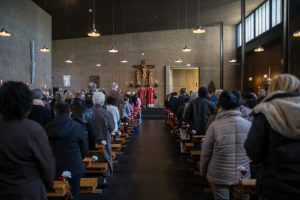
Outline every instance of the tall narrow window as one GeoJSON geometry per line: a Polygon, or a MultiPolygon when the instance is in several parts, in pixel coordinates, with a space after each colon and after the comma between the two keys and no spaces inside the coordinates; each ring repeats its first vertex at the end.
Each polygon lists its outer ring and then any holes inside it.
{"type": "Polygon", "coordinates": [[[272,0],[272,27],[276,26],[277,25],[282,22],[282,0],[272,0]]]}
{"type": "Polygon", "coordinates": [[[237,30],[236,28],[237,32],[236,31],[237,36],[236,34],[237,41],[237,47],[240,47],[242,45],[241,38],[241,24],[240,22],[237,26],[237,30]]]}
{"type": "Polygon", "coordinates": [[[255,16],[256,31],[255,35],[257,36],[265,32],[270,29],[270,1],[266,1],[265,3],[258,8],[255,12],[256,18],[255,16]]]}

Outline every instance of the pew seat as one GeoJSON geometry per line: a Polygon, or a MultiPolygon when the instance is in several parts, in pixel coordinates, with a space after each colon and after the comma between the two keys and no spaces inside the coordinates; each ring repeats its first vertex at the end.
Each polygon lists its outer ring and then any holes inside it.
{"type": "Polygon", "coordinates": [[[196,150],[192,150],[191,152],[190,150],[190,155],[191,159],[196,160],[194,161],[199,161],[200,159],[200,157],[201,151],[196,150]]]}
{"type": "Polygon", "coordinates": [[[70,191],[67,183],[63,181],[54,181],[53,190],[53,191],[47,193],[47,196],[50,197],[65,197],[69,191],[70,191]]]}

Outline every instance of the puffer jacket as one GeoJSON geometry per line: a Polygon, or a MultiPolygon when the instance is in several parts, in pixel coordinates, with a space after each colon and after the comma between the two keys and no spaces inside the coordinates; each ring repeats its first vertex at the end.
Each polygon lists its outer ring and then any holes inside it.
{"type": "Polygon", "coordinates": [[[245,144],[245,148],[249,157],[258,165],[257,178],[256,187],[257,185],[257,193],[264,198],[272,200],[281,200],[285,199],[292,200],[296,200],[300,199],[300,128],[300,93],[283,93],[277,92],[270,95],[254,108],[254,121],[245,144]]]}
{"type": "Polygon", "coordinates": [[[246,169],[247,173],[241,178],[250,178],[250,173],[249,160],[247,156],[244,147],[244,143],[251,125],[251,123],[243,118],[241,112],[238,110],[226,110],[228,111],[223,111],[218,114],[215,121],[210,125],[208,129],[202,145],[201,153],[200,166],[200,174],[207,177],[208,181],[215,184],[232,185],[237,184],[241,177],[241,173],[237,168],[238,166],[242,166],[246,169]]]}

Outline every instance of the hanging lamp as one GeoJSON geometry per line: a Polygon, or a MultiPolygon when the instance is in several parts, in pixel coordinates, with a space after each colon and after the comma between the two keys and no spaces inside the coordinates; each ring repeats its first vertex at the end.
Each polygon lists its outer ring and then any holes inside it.
{"type": "MultiPolygon", "coordinates": [[[[201,34],[206,32],[204,28],[200,25],[198,25],[194,30],[193,28],[193,33],[196,34],[201,34]]],[[[200,24],[200,0],[198,0],[198,4],[197,8],[198,6],[197,16],[198,20],[198,24],[200,24]]]]}
{"type": "Polygon", "coordinates": [[[191,64],[186,64],[186,67],[191,67],[191,64]]]}
{"type": "Polygon", "coordinates": [[[73,63],[73,62],[70,58],[66,60],[64,61],[69,64],[73,63]]]}
{"type": "Polygon", "coordinates": [[[300,37],[300,30],[297,31],[293,33],[293,37],[300,37]]]}
{"type": "Polygon", "coordinates": [[[178,57],[175,61],[175,63],[182,63],[182,60],[179,58],[178,57]]]}
{"type": "Polygon", "coordinates": [[[102,67],[102,65],[98,63],[97,65],[96,63],[96,67],[102,67]]]}
{"type": "Polygon", "coordinates": [[[12,34],[4,29],[3,27],[0,32],[0,36],[3,37],[10,37],[12,34]]]}
{"type": "Polygon", "coordinates": [[[100,33],[96,30],[95,23],[95,16],[96,12],[95,5],[95,0],[93,0],[93,8],[92,12],[93,16],[93,23],[91,33],[90,31],[87,35],[90,37],[100,37],[100,33]]]}
{"type": "MultiPolygon", "coordinates": [[[[125,43],[126,39],[125,41],[126,26],[126,9],[125,11],[126,7],[125,9],[126,1],[127,0],[123,0],[123,33],[124,45],[125,43]]],[[[122,58],[121,63],[128,63],[128,61],[124,56],[123,59],[122,58]]]]}
{"type": "Polygon", "coordinates": [[[112,29],[113,33],[113,43],[112,48],[107,51],[110,53],[118,53],[118,50],[114,47],[115,43],[114,45],[115,41],[114,34],[115,29],[114,25],[115,19],[114,9],[115,3],[114,4],[115,0],[113,0],[113,17],[112,15],[113,19],[113,31],[112,29]]]}
{"type": "Polygon", "coordinates": [[[121,60],[121,63],[128,63],[128,60],[124,58],[121,60]]]}
{"type": "Polygon", "coordinates": [[[264,50],[265,49],[261,46],[259,46],[253,50],[256,52],[263,52],[264,50]]]}
{"type": "MultiPolygon", "coordinates": [[[[181,50],[184,52],[191,52],[191,47],[190,49],[187,45],[181,50]]],[[[188,32],[187,21],[187,0],[186,1],[186,25],[185,23],[186,27],[185,27],[188,32]]]]}
{"type": "Polygon", "coordinates": [[[39,50],[44,53],[50,52],[50,49],[46,48],[46,46],[45,46],[39,50]]]}
{"type": "Polygon", "coordinates": [[[237,59],[233,58],[230,60],[229,59],[229,63],[237,63],[237,59]]]}

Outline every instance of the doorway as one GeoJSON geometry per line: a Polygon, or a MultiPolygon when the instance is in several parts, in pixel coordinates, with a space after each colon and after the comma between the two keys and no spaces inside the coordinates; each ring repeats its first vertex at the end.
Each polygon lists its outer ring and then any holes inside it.
{"type": "Polygon", "coordinates": [[[181,88],[186,88],[187,93],[191,92],[189,91],[197,92],[199,87],[199,67],[174,67],[166,66],[166,94],[170,94],[172,92],[179,92],[181,88]]]}

